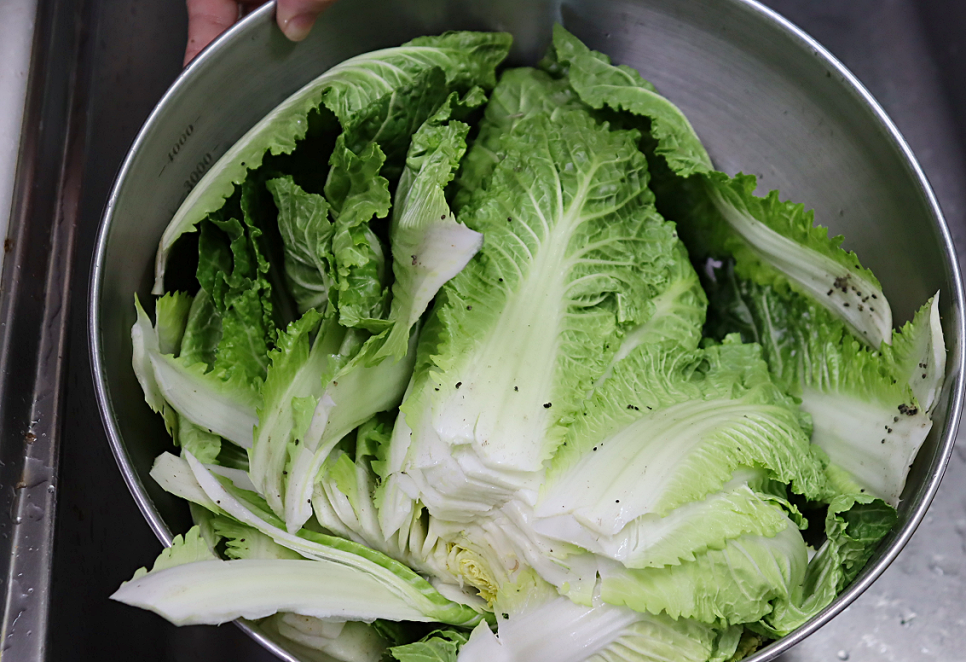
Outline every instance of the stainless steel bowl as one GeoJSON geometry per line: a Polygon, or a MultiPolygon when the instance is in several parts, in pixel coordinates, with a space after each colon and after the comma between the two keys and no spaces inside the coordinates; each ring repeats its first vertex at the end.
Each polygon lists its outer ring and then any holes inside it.
{"type": "MultiPolygon", "coordinates": [[[[210,165],[270,109],[327,68],[353,55],[451,29],[509,30],[515,36],[513,63],[535,63],[549,42],[552,23],[559,21],[594,48],[634,67],[686,112],[719,169],[757,173],[762,186],[815,209],[818,222],[847,237],[846,243],[881,280],[899,323],[909,319],[918,305],[939,289],[944,332],[948,343],[948,377],[930,435],[912,469],[900,508],[900,526],[882,545],[860,577],[830,607],[795,632],[748,658],[754,662],[771,660],[824,625],[863,592],[895,558],[917,527],[937,490],[956,435],[963,398],[964,289],[950,237],[931,189],[905,141],[871,96],[843,65],[795,26],[752,0],[461,0],[341,0],[321,18],[308,40],[296,45],[288,42],[274,24],[272,4],[255,11],[198,57],[177,80],[145,123],[118,175],[100,228],[90,292],[90,342],[100,411],[119,467],[146,520],[164,543],[190,526],[186,506],[158,488],[147,475],[155,456],[170,445],[160,419],[147,408],[131,368],[130,329],[134,321],[133,295],[149,296],[154,254],[162,231],[188,191],[210,165]]],[[[242,626],[283,659],[296,659],[251,626],[242,626]]]]}

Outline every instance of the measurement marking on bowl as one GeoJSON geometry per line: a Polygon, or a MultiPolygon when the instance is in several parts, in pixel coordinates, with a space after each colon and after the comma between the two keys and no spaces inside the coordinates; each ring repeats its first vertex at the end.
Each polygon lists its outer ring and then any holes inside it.
{"type": "Polygon", "coordinates": [[[169,163],[173,163],[176,159],[181,151],[195,131],[195,125],[201,116],[187,125],[181,133],[171,148],[167,152],[168,161],[162,167],[158,174],[159,178],[163,173],[169,163]]]}
{"type": "Polygon", "coordinates": [[[187,126],[171,149],[169,150],[168,155],[169,162],[173,162],[178,155],[180,151],[192,134],[194,130],[194,126],[193,123],[187,125],[187,126]]]}
{"type": "Polygon", "coordinates": [[[190,192],[195,185],[199,182],[213,161],[213,158],[211,152],[206,152],[204,156],[198,162],[187,178],[184,182],[185,192],[190,192]]]}

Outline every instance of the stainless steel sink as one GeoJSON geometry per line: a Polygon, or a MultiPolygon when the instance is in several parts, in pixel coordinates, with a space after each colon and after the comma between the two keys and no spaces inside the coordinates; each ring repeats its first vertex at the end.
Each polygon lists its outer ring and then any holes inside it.
{"type": "MultiPolygon", "coordinates": [[[[233,626],[174,628],[156,616],[108,601],[109,594],[139,566],[150,564],[161,548],[127,491],[108,448],[94,402],[86,337],[86,296],[94,236],[114,174],[143,120],[179,71],[187,26],[182,0],[85,0],[3,0],[0,15],[17,1],[33,8],[34,33],[19,163],[0,299],[0,560],[6,598],[3,639],[5,662],[109,660],[266,662],[274,658],[233,626]]],[[[966,42],[959,41],[966,32],[966,5],[942,0],[769,0],[765,2],[804,28],[840,58],[876,96],[907,138],[934,186],[961,254],[966,256],[966,91],[966,42]]],[[[923,525],[892,567],[848,610],[783,658],[787,662],[898,660],[904,662],[966,659],[960,644],[966,613],[966,438],[954,453],[945,482],[923,525]]]]}

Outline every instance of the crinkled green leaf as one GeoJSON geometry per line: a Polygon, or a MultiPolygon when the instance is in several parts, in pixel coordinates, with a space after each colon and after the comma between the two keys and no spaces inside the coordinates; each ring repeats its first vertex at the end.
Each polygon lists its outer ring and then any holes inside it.
{"type": "Polygon", "coordinates": [[[443,509],[478,501],[483,510],[522,485],[554,453],[583,398],[611,362],[624,331],[641,323],[651,311],[646,302],[668,285],[676,238],[672,227],[653,210],[643,155],[635,147],[636,134],[609,131],[580,110],[523,119],[501,138],[506,155],[491,175],[489,194],[477,196],[462,211],[461,220],[487,237],[481,253],[443,287],[426,335],[435,340],[402,409],[412,438],[397,424],[400,449],[393,471],[404,471],[417,482],[431,514],[445,517],[443,509]],[[449,448],[458,444],[471,456],[472,476],[452,462],[449,448]]]}
{"type": "Polygon", "coordinates": [[[567,80],[582,101],[595,109],[608,107],[650,119],[652,134],[657,141],[656,153],[665,158],[672,169],[682,177],[710,172],[712,167],[707,153],[684,114],[671,102],[656,92],[653,86],[631,67],[611,65],[608,57],[590,50],[559,24],[554,26],[553,45],[558,61],[568,67],[567,80]]]}
{"type": "Polygon", "coordinates": [[[159,349],[162,354],[168,354],[179,355],[182,339],[184,335],[189,313],[193,303],[193,297],[183,292],[171,292],[158,299],[155,305],[156,317],[156,325],[159,343],[159,349]]]}
{"type": "Polygon", "coordinates": [[[810,297],[846,322],[859,338],[875,347],[889,340],[892,323],[891,311],[876,278],[860,265],[855,254],[841,249],[842,237],[828,237],[828,229],[814,225],[813,212],[806,212],[803,205],[781,201],[776,190],[764,198],[755,197],[756,178],[740,174],[734,178],[713,170],[704,148],[689,122],[675,105],[655,92],[653,87],[631,68],[612,66],[607,58],[593,52],[560,26],[554,28],[554,48],[559,61],[568,65],[566,78],[582,101],[595,108],[608,107],[626,115],[649,119],[655,155],[664,161],[659,189],[662,211],[678,222],[697,258],[735,256],[739,273],[762,284],[787,286],[810,297]],[[875,294],[876,305],[868,305],[875,294]]]}
{"type": "Polygon", "coordinates": [[[331,242],[334,228],[328,217],[329,205],[322,196],[306,192],[294,182],[291,176],[271,180],[266,184],[278,208],[278,224],[285,250],[285,269],[287,284],[301,314],[312,308],[321,311],[325,310],[334,279],[334,259],[331,253],[331,242]]]}
{"type": "Polygon", "coordinates": [[[410,84],[421,73],[433,68],[442,69],[448,85],[458,89],[471,89],[475,84],[490,90],[495,84],[495,67],[506,57],[512,38],[506,33],[475,33],[463,32],[420,38],[402,46],[359,55],[330,69],[295,93],[263,118],[219,159],[192,190],[172,219],[162,236],[156,261],[155,292],[160,295],[163,290],[163,277],[168,255],[177,238],[190,231],[209,214],[221,208],[236,186],[245,180],[249,171],[258,168],[267,153],[276,154],[291,153],[306,134],[309,114],[323,104],[334,113],[343,126],[357,113],[410,84]]]}
{"type": "Polygon", "coordinates": [[[389,650],[389,654],[396,660],[400,662],[456,662],[460,649],[468,639],[468,634],[457,630],[449,629],[434,631],[419,641],[405,645],[392,647],[389,650]]]}
{"type": "MultiPolygon", "coordinates": [[[[199,527],[194,525],[186,534],[174,536],[171,546],[164,549],[156,559],[150,573],[155,573],[170,568],[185,564],[208,560],[217,558],[209,548],[207,543],[201,535],[199,527]]],[[[149,574],[148,568],[140,568],[134,575],[131,582],[149,574]]]]}
{"type": "Polygon", "coordinates": [[[393,296],[389,319],[394,323],[385,343],[375,355],[377,359],[390,355],[397,360],[406,355],[410,332],[442,285],[458,273],[477,252],[483,243],[483,236],[456,221],[446,200],[445,189],[454,176],[465,150],[469,125],[451,119],[454,105],[460,104],[458,96],[453,93],[438,112],[419,128],[413,137],[403,173],[397,186],[390,233],[395,281],[392,288],[393,296]]]}
{"type": "Polygon", "coordinates": [[[704,623],[729,625],[759,621],[773,611],[772,601],[793,601],[799,598],[807,567],[807,549],[796,527],[789,522],[787,528],[775,537],[745,536],[728,542],[724,549],[705,552],[691,562],[662,568],[627,569],[617,564],[601,566],[601,598],[608,603],[650,613],[665,613],[673,618],[693,618],[704,623]]]}
{"type": "Polygon", "coordinates": [[[384,218],[388,213],[391,203],[387,180],[379,174],[386,157],[376,143],[372,143],[358,156],[345,145],[341,136],[337,141],[331,160],[332,166],[325,189],[335,219],[332,246],[336,267],[337,306],[341,325],[366,328],[375,333],[387,328],[389,324],[385,319],[388,291],[385,286],[386,266],[382,245],[368,225],[375,218],[384,218]]]}
{"type": "Polygon", "coordinates": [[[212,519],[212,524],[215,534],[225,540],[225,556],[231,559],[303,559],[301,555],[275,542],[268,536],[249,526],[243,525],[232,519],[222,516],[217,516],[212,519]]]}
{"type": "MultiPolygon", "coordinates": [[[[909,374],[909,359],[894,360],[895,354],[888,348],[879,353],[858,340],[839,319],[804,296],[737,278],[726,269],[719,271],[713,298],[717,333],[741,330],[746,340],[760,343],[772,374],[781,387],[802,400],[802,409],[811,416],[813,426],[812,441],[826,452],[832,461],[848,471],[858,487],[896,506],[912,461],[931,428],[931,420],[916,400],[909,380],[919,378],[918,384],[925,384],[920,373],[909,374]]],[[[902,356],[912,355],[907,348],[917,346],[929,355],[935,329],[931,326],[933,302],[927,303],[911,324],[896,332],[893,340],[902,356]]]]}
{"type": "Polygon", "coordinates": [[[221,316],[215,308],[213,300],[206,290],[200,289],[192,302],[181,344],[179,357],[188,365],[200,362],[210,368],[214,365],[216,352],[222,336],[222,329],[221,316]]]}

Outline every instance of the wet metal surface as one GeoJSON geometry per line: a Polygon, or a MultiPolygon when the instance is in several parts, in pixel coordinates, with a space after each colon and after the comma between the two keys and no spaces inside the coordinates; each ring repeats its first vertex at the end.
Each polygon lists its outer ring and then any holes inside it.
{"type": "MultiPolygon", "coordinates": [[[[0,459],[0,582],[4,589],[0,656],[5,660],[43,660],[47,644],[58,463],[61,437],[70,278],[81,164],[72,156],[79,153],[85,126],[79,114],[85,103],[77,88],[78,75],[79,17],[74,3],[55,1],[33,4],[36,15],[29,15],[28,3],[12,2],[0,7],[0,21],[18,19],[31,51],[29,68],[15,58],[13,76],[2,76],[0,94],[10,94],[0,105],[5,121],[20,116],[17,135],[2,138],[18,145],[9,216],[4,244],[3,276],[0,291],[0,459]],[[26,77],[26,95],[17,97],[21,77],[26,77]]],[[[0,39],[8,38],[17,21],[0,29],[0,39]]],[[[18,42],[13,38],[0,46],[7,55],[18,42]]]]}

